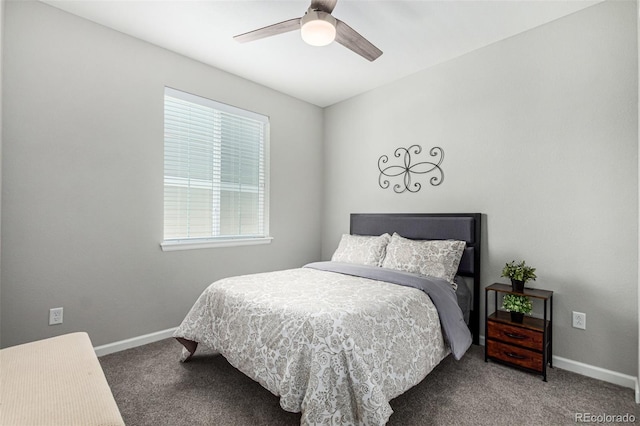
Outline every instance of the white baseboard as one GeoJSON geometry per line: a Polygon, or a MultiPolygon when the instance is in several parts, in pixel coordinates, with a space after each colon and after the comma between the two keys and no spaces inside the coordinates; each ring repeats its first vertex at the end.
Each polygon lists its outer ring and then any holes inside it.
{"type": "MultiPolygon", "coordinates": [[[[605,369],[554,355],[553,358],[553,366],[562,369],[582,375],[629,388],[635,389],[635,397],[636,403],[640,403],[640,388],[638,382],[638,378],[633,376],[628,375],[605,369]]],[[[479,335],[480,345],[485,346],[485,337],[479,335]]]]}
{"type": "Polygon", "coordinates": [[[94,351],[98,357],[136,347],[151,343],[171,337],[177,328],[177,327],[168,329],[132,338],[100,346],[94,347],[94,351]]]}
{"type": "Polygon", "coordinates": [[[615,384],[632,389],[636,389],[636,402],[637,400],[637,377],[632,376],[590,365],[557,356],[553,356],[553,366],[589,377],[615,384]]]}

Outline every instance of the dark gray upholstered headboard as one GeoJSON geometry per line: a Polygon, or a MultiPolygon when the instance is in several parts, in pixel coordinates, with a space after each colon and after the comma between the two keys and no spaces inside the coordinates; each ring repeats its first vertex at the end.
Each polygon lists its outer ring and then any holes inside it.
{"type": "Polygon", "coordinates": [[[467,244],[457,274],[473,278],[473,306],[470,318],[470,328],[473,335],[473,344],[479,344],[479,328],[480,272],[481,232],[481,213],[457,213],[429,214],[424,214],[351,214],[350,225],[350,233],[357,235],[380,235],[386,232],[390,234],[397,233],[405,238],[421,240],[437,240],[452,239],[465,241],[467,244]]]}

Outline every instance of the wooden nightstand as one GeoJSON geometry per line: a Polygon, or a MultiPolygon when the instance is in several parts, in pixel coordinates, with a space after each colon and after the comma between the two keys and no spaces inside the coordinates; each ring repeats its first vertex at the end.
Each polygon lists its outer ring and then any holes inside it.
{"type": "Polygon", "coordinates": [[[485,363],[490,359],[538,373],[543,375],[543,380],[547,382],[547,365],[552,366],[552,329],[553,307],[553,291],[525,288],[523,293],[514,293],[510,285],[495,283],[485,288],[485,363]],[[507,293],[526,296],[530,298],[543,300],[544,312],[542,319],[525,316],[523,323],[512,323],[509,312],[498,310],[498,300],[501,293],[507,293]],[[494,293],[494,310],[492,314],[488,315],[489,297],[490,292],[494,293]]]}

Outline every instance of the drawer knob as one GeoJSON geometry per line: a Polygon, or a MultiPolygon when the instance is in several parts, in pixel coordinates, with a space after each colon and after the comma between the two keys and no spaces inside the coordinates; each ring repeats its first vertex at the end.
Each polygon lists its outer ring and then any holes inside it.
{"type": "Polygon", "coordinates": [[[518,334],[508,333],[510,332],[504,332],[504,336],[505,335],[510,338],[517,339],[521,340],[526,338],[526,336],[518,334]]]}
{"type": "Polygon", "coordinates": [[[504,354],[508,357],[518,359],[526,359],[526,357],[524,356],[522,356],[512,352],[504,352],[504,354]]]}

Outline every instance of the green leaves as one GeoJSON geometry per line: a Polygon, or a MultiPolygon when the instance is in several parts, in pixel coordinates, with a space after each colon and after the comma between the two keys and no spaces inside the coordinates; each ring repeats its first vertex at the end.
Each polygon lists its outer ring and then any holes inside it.
{"type": "Polygon", "coordinates": [[[536,279],[537,277],[535,273],[536,269],[532,267],[526,265],[524,260],[521,262],[516,264],[516,260],[506,263],[502,271],[502,277],[506,277],[515,280],[525,282],[536,279]]]}
{"type": "Polygon", "coordinates": [[[502,307],[509,312],[515,312],[519,313],[528,314],[532,311],[533,307],[531,300],[527,297],[518,295],[510,294],[506,294],[503,299],[502,307]]]}

